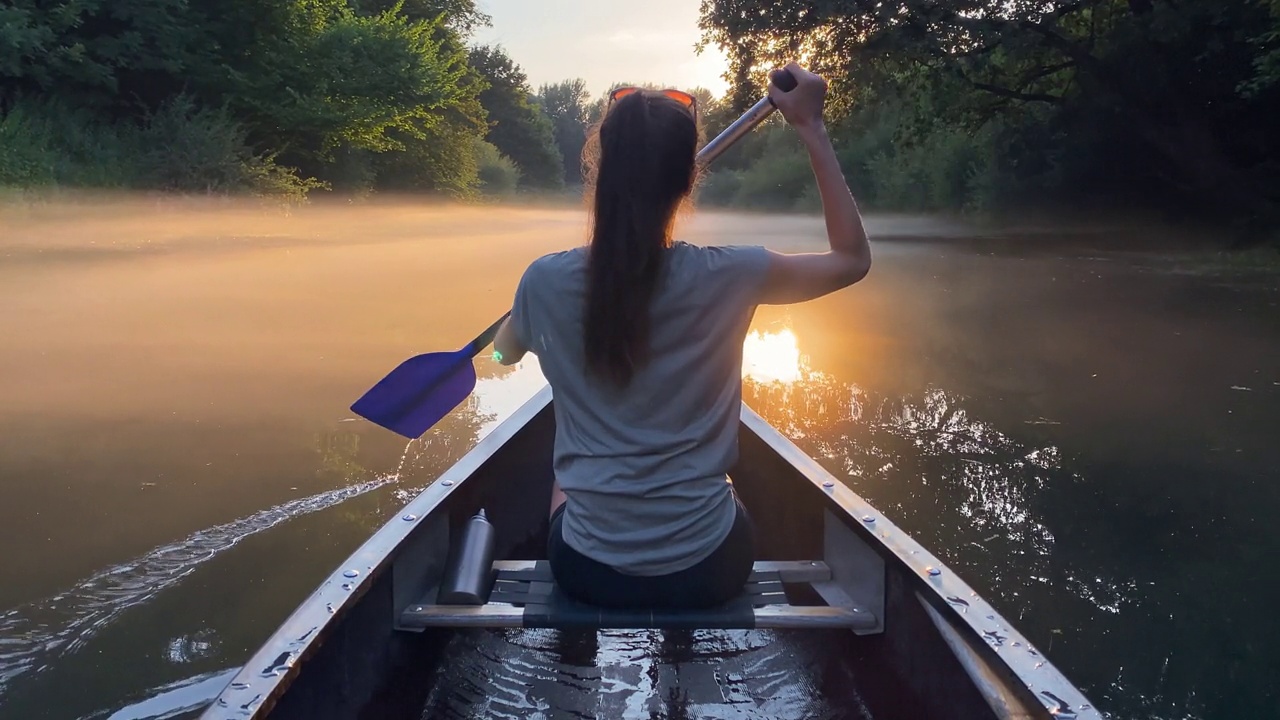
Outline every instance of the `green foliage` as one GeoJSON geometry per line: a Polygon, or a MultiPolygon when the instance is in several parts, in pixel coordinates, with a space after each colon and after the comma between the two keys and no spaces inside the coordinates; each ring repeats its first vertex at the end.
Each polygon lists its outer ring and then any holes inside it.
{"type": "Polygon", "coordinates": [[[591,101],[583,79],[575,79],[541,87],[535,99],[542,112],[549,118],[552,124],[554,141],[561,155],[564,182],[578,186],[583,183],[582,166],[582,153],[586,140],[591,101]]]}
{"type": "Polygon", "coordinates": [[[472,0],[212,0],[13,0],[0,9],[0,112],[7,112],[3,161],[5,182],[49,182],[211,192],[236,191],[303,193],[332,181],[341,189],[359,191],[413,180],[411,187],[465,195],[477,184],[473,139],[484,132],[485,113],[476,97],[485,84],[468,64],[462,35],[489,21],[472,0]],[[14,137],[41,138],[40,142],[11,144],[14,137]],[[417,163],[411,173],[398,155],[417,163]],[[61,117],[70,127],[54,128],[61,117]],[[45,112],[56,103],[62,111],[45,112]]]}
{"type": "Polygon", "coordinates": [[[438,18],[443,18],[448,27],[464,35],[469,35],[476,29],[490,25],[491,18],[477,8],[474,0],[359,0],[354,3],[360,11],[366,14],[378,14],[398,9],[400,13],[412,19],[434,20],[438,18]]]}
{"type": "Polygon", "coordinates": [[[703,41],[718,44],[730,54],[736,107],[753,100],[768,68],[796,58],[832,79],[831,124],[841,126],[842,156],[868,173],[878,204],[927,208],[984,208],[1060,204],[1108,209],[1161,208],[1174,217],[1222,220],[1243,231],[1267,229],[1280,215],[1280,134],[1273,129],[1280,112],[1280,5],[1274,0],[1092,0],[1033,3],[980,0],[964,3],[906,0],[871,3],[773,3],[754,0],[705,0],[702,5],[703,41]]]}
{"type": "Polygon", "coordinates": [[[1253,60],[1254,75],[1240,85],[1241,94],[1247,99],[1255,99],[1280,86],[1280,0],[1253,0],[1267,10],[1270,20],[1262,26],[1261,30],[1253,39],[1258,51],[1253,60]]]}
{"type": "Polygon", "coordinates": [[[485,138],[519,166],[524,186],[544,189],[562,187],[564,180],[564,162],[556,146],[552,123],[537,105],[532,102],[526,75],[499,47],[481,46],[470,51],[470,64],[487,80],[488,86],[479,93],[479,99],[488,115],[489,128],[485,138]]]}
{"type": "Polygon", "coordinates": [[[514,194],[519,186],[520,171],[514,162],[501,154],[497,147],[483,140],[476,140],[476,153],[478,168],[479,188],[482,193],[492,196],[505,196],[514,194]]]}
{"type": "Polygon", "coordinates": [[[734,204],[759,209],[788,209],[794,206],[808,186],[813,185],[813,176],[806,153],[793,134],[785,128],[775,126],[764,132],[764,142],[760,157],[745,170],[741,172],[740,183],[734,197],[734,204]]]}
{"type": "Polygon", "coordinates": [[[23,187],[48,185],[53,183],[57,158],[49,146],[50,140],[45,130],[26,108],[18,107],[8,112],[0,121],[0,187],[12,186],[23,187]]]}
{"type": "Polygon", "coordinates": [[[321,184],[310,180],[299,180],[292,172],[275,165],[272,158],[253,154],[246,142],[246,131],[224,110],[201,110],[189,96],[181,95],[152,114],[134,132],[138,149],[129,155],[137,158],[140,182],[146,186],[166,190],[217,193],[244,191],[266,194],[302,195],[321,184]]]}
{"type": "Polygon", "coordinates": [[[742,183],[742,172],[734,169],[719,168],[710,172],[702,178],[696,189],[695,201],[700,204],[715,206],[732,206],[742,183]]]}
{"type": "Polygon", "coordinates": [[[182,74],[195,64],[201,42],[199,28],[191,24],[191,7],[187,1],[157,2],[151,0],[11,0],[0,11],[0,105],[22,93],[48,98],[73,99],[78,106],[113,107],[123,100],[156,103],[180,88],[182,74]]]}
{"type": "Polygon", "coordinates": [[[225,93],[236,113],[250,119],[256,139],[271,147],[287,148],[290,155],[307,161],[326,160],[333,150],[343,144],[379,152],[404,149],[403,136],[422,138],[427,127],[463,99],[458,86],[466,68],[461,61],[461,48],[450,48],[436,36],[438,21],[413,20],[390,12],[375,16],[359,16],[334,0],[329,13],[321,20],[306,22],[308,14],[300,11],[287,21],[288,34],[277,42],[263,43],[227,74],[225,93]]]}
{"type": "Polygon", "coordinates": [[[322,184],[298,177],[291,169],[277,165],[272,157],[254,153],[245,142],[245,130],[224,111],[200,110],[189,96],[179,96],[139,123],[125,121],[109,124],[98,122],[87,111],[71,109],[59,102],[26,102],[18,104],[0,119],[0,186],[30,187],[56,185],[90,188],[153,188],[188,192],[241,193],[298,199],[322,184]]]}

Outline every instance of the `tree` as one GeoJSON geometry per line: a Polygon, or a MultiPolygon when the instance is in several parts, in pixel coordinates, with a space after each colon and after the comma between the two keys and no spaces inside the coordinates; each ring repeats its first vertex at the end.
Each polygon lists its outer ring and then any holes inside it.
{"type": "MultiPolygon", "coordinates": [[[[371,176],[369,155],[410,151],[412,145],[457,139],[471,154],[474,138],[484,133],[484,111],[476,99],[483,83],[469,65],[460,33],[485,20],[470,0],[277,0],[267,3],[249,0],[13,0],[0,9],[0,113],[11,113],[20,101],[25,103],[23,127],[50,127],[32,114],[75,119],[83,132],[43,132],[55,142],[44,149],[106,158],[98,148],[108,139],[121,148],[154,129],[156,113],[166,112],[165,134],[175,143],[189,148],[214,137],[223,139],[202,148],[228,147],[227,163],[269,156],[318,178],[349,170],[353,176],[371,176]],[[227,138],[242,138],[246,147],[232,148],[227,138]],[[81,137],[79,144],[93,153],[70,147],[81,137]]],[[[442,161],[434,165],[442,174],[423,179],[422,187],[451,188],[476,182],[473,157],[471,163],[442,161]]],[[[206,166],[225,172],[226,164],[211,156],[206,166]]]]}
{"type": "Polygon", "coordinates": [[[587,132],[590,98],[583,79],[573,79],[550,85],[543,85],[539,90],[536,100],[544,114],[551,120],[555,142],[561,154],[565,182],[572,184],[582,184],[581,158],[587,132]]]}
{"type": "Polygon", "coordinates": [[[377,14],[398,9],[400,14],[412,19],[423,20],[434,20],[443,17],[447,26],[463,35],[469,35],[478,28],[490,26],[491,17],[478,9],[474,0],[354,0],[354,4],[365,14],[377,14]]]}
{"type": "Polygon", "coordinates": [[[70,99],[82,106],[91,104],[109,111],[118,111],[122,97],[153,110],[180,88],[180,76],[197,62],[202,41],[200,27],[192,27],[188,2],[155,3],[144,0],[64,0],[46,3],[39,0],[13,0],[0,9],[0,108],[8,106],[20,95],[70,99]]]}
{"type": "Polygon", "coordinates": [[[525,187],[554,188],[563,186],[563,164],[556,146],[551,122],[533,101],[525,72],[499,47],[481,46],[472,49],[469,58],[470,65],[477,70],[489,86],[479,92],[479,99],[488,115],[489,128],[485,138],[519,166],[525,187]]]}
{"type": "Polygon", "coordinates": [[[1189,200],[1220,217],[1247,218],[1261,225],[1280,197],[1280,180],[1276,171],[1280,142],[1270,128],[1280,108],[1269,57],[1276,49],[1274,2],[1203,0],[1053,0],[1046,2],[891,0],[884,2],[763,2],[755,0],[703,0],[701,21],[705,42],[715,42],[730,54],[736,102],[744,105],[763,69],[798,57],[832,78],[838,113],[847,114],[854,103],[889,94],[947,93],[949,102],[933,104],[950,125],[976,129],[996,120],[1017,128],[1047,156],[1066,162],[1062,184],[1114,192],[1116,199],[1187,207],[1189,200]],[[1250,98],[1241,92],[1260,90],[1250,98]]]}

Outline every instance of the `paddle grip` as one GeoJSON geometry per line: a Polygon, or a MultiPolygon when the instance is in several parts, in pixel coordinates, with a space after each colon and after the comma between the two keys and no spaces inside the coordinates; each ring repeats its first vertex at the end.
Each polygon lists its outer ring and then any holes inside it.
{"type": "Polygon", "coordinates": [[[797,86],[798,82],[792,73],[786,67],[772,71],[770,74],[770,79],[773,85],[777,87],[784,92],[789,92],[797,86]]]}

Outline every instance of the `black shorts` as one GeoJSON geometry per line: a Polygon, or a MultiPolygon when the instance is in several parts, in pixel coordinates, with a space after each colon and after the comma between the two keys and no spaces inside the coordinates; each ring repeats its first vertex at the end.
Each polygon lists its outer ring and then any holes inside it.
{"type": "Polygon", "coordinates": [[[637,576],[620,573],[609,566],[582,555],[564,542],[562,529],[564,506],[559,507],[552,516],[548,541],[548,558],[557,584],[566,593],[579,601],[598,606],[614,608],[705,608],[722,604],[740,594],[751,572],[754,559],[754,529],[745,509],[735,496],[737,515],[729,535],[712,554],[688,569],[662,576],[637,576]]]}

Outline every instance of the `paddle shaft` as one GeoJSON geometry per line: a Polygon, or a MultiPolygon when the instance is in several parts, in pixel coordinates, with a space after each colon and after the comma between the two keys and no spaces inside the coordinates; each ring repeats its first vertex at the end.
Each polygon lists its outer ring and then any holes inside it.
{"type": "MultiPolygon", "coordinates": [[[[701,166],[708,165],[770,116],[776,109],[771,99],[767,96],[760,100],[698,151],[695,162],[701,166]]],[[[509,310],[471,342],[466,348],[469,356],[474,358],[477,354],[492,342],[502,324],[511,315],[509,310]]],[[[787,70],[781,70],[772,75],[773,83],[785,92],[795,87],[796,81],[787,70]]]]}

